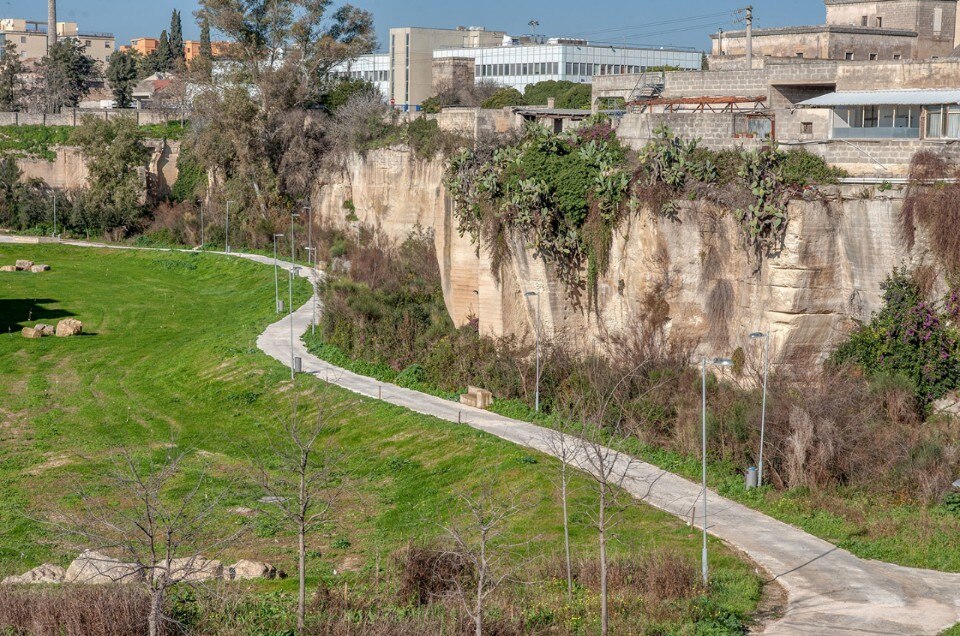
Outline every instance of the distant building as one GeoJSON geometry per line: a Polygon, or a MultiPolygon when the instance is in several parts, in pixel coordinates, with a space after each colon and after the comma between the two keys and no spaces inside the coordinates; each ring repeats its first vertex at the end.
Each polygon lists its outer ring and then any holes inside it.
{"type": "MultiPolygon", "coordinates": [[[[46,55],[48,46],[46,22],[6,18],[0,20],[0,50],[9,43],[14,43],[21,58],[25,60],[40,59],[46,55]]],[[[77,23],[69,22],[57,22],[57,34],[59,39],[73,39],[79,42],[84,48],[86,55],[101,63],[105,63],[107,59],[116,49],[114,36],[109,33],[100,33],[79,31],[77,23]]]]}
{"type": "MultiPolygon", "coordinates": [[[[949,57],[959,43],[957,27],[958,0],[824,0],[826,8],[826,23],[821,25],[762,29],[753,29],[753,55],[757,57],[820,59],[847,61],[894,61],[914,59],[933,59],[949,57]]],[[[712,56],[717,57],[743,57],[746,51],[745,31],[712,34],[712,56]]]]}
{"type": "Polygon", "coordinates": [[[144,56],[146,56],[159,49],[159,39],[155,38],[138,38],[131,40],[131,44],[128,48],[137,52],[144,56]]]}
{"type": "MultiPolygon", "coordinates": [[[[189,62],[201,55],[201,41],[187,40],[184,43],[185,60],[189,62]]],[[[213,41],[211,44],[211,53],[214,58],[222,57],[228,53],[229,49],[229,42],[221,41],[213,41]]]]}
{"type": "Polygon", "coordinates": [[[362,56],[345,62],[337,66],[335,70],[340,76],[364,80],[374,84],[383,95],[385,99],[389,99],[390,91],[390,56],[386,53],[377,53],[362,56]]]}
{"type": "Polygon", "coordinates": [[[651,69],[697,70],[701,68],[703,54],[697,50],[666,47],[638,47],[607,45],[593,45],[586,41],[554,39],[537,42],[526,42],[514,39],[506,40],[502,46],[471,49],[443,49],[434,51],[434,59],[456,58],[467,59],[472,63],[475,83],[488,82],[515,88],[522,93],[527,85],[550,80],[590,84],[594,76],[639,74],[651,69]]]}
{"type": "Polygon", "coordinates": [[[389,101],[400,110],[416,110],[441,87],[454,86],[463,82],[492,83],[522,91],[529,84],[550,80],[590,83],[595,75],[641,73],[651,68],[700,69],[702,54],[697,50],[666,47],[629,47],[592,44],[584,40],[550,39],[535,36],[513,37],[499,31],[488,31],[480,27],[455,29],[394,28],[390,30],[390,52],[364,56],[339,64],[334,70],[344,76],[359,78],[374,82],[389,101]]]}

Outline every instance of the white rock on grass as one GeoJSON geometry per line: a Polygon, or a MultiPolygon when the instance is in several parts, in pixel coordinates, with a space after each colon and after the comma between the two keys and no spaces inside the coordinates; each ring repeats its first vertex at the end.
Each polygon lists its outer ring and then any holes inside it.
{"type": "Polygon", "coordinates": [[[272,579],[276,577],[277,573],[276,568],[272,565],[262,562],[242,559],[227,568],[226,579],[232,580],[272,579]]]}
{"type": "Polygon", "coordinates": [[[143,573],[140,567],[135,564],[124,562],[88,549],[69,565],[65,574],[64,582],[69,583],[100,584],[135,582],[143,581],[143,573]]]}
{"type": "MultiPolygon", "coordinates": [[[[177,582],[183,581],[190,582],[224,578],[224,568],[222,562],[218,560],[209,560],[200,556],[172,559],[168,576],[170,580],[177,582]]],[[[160,572],[156,570],[154,574],[155,579],[159,576],[160,572]]]]}
{"type": "Polygon", "coordinates": [[[38,264],[30,267],[29,271],[33,273],[39,273],[48,271],[52,268],[46,264],[38,264]]]}
{"type": "Polygon", "coordinates": [[[21,259],[17,260],[15,265],[17,270],[23,271],[27,271],[34,266],[34,262],[28,260],[21,259]]]}
{"type": "Polygon", "coordinates": [[[72,318],[67,318],[58,322],[55,331],[56,337],[69,337],[78,335],[82,333],[83,326],[80,321],[72,318]]]}
{"type": "Polygon", "coordinates": [[[46,324],[42,323],[38,323],[34,326],[34,330],[38,332],[43,336],[53,336],[55,333],[55,328],[51,325],[46,324]]]}
{"type": "Polygon", "coordinates": [[[65,581],[66,571],[60,566],[49,564],[43,564],[21,575],[17,575],[9,576],[0,581],[0,584],[7,585],[46,584],[58,584],[65,581]]]}
{"type": "Polygon", "coordinates": [[[0,266],[0,271],[5,272],[14,272],[18,271],[17,267],[14,265],[3,265],[5,266],[0,266]]]}
{"type": "Polygon", "coordinates": [[[30,339],[37,339],[41,338],[43,334],[39,331],[34,328],[28,327],[24,327],[21,332],[22,337],[30,339]]]}

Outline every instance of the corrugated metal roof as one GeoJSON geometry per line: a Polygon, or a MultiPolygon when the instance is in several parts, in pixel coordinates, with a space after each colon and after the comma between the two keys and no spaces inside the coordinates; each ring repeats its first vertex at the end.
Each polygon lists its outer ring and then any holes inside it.
{"type": "Polygon", "coordinates": [[[852,106],[889,105],[907,105],[914,106],[948,104],[960,104],[960,89],[920,89],[916,90],[849,91],[834,92],[797,103],[797,107],[829,107],[852,106]]]}

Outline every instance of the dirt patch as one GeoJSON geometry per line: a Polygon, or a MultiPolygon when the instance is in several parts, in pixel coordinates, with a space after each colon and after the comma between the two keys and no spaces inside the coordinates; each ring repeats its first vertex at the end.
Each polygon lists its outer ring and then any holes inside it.
{"type": "Polygon", "coordinates": [[[50,457],[45,461],[29,470],[28,474],[36,476],[46,471],[68,465],[73,463],[72,459],[65,455],[55,455],[50,457]]]}

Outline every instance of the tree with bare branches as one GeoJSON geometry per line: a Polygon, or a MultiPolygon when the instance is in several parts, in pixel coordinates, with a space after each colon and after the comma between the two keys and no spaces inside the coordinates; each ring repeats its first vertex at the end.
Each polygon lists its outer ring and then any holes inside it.
{"type": "Polygon", "coordinates": [[[342,403],[332,407],[333,399],[318,399],[316,414],[309,416],[299,413],[299,397],[294,394],[291,417],[268,435],[267,453],[259,452],[251,455],[257,468],[258,482],[266,496],[261,500],[267,505],[265,512],[275,515],[280,522],[293,529],[297,533],[298,583],[297,634],[304,634],[306,603],[306,558],[309,535],[323,528],[328,522],[341,492],[341,485],[337,480],[336,469],[342,457],[329,446],[325,433],[328,426],[348,405],[342,403]]]}
{"type": "Polygon", "coordinates": [[[547,440],[548,452],[559,460],[559,473],[556,483],[561,500],[561,506],[563,522],[565,559],[568,601],[572,601],[573,591],[572,559],[570,542],[569,519],[569,511],[568,507],[572,464],[575,458],[579,440],[569,435],[569,428],[565,423],[561,422],[558,429],[551,429],[547,440]]]}
{"type": "Polygon", "coordinates": [[[467,575],[455,575],[448,583],[451,596],[456,598],[474,624],[476,636],[482,636],[488,598],[520,569],[524,561],[519,554],[533,539],[526,538],[518,542],[511,542],[508,537],[510,523],[517,515],[530,508],[530,503],[517,492],[500,499],[487,487],[475,494],[459,496],[465,513],[462,519],[444,528],[452,543],[449,554],[457,562],[466,564],[467,575]]]}
{"type": "Polygon", "coordinates": [[[170,589],[177,584],[191,585],[222,576],[220,561],[210,560],[200,555],[214,556],[238,537],[243,528],[235,526],[226,531],[216,518],[220,502],[228,490],[224,488],[213,489],[205,466],[194,477],[185,465],[190,454],[171,445],[159,456],[139,457],[124,447],[110,459],[111,464],[103,479],[94,486],[81,483],[76,490],[80,503],[76,511],[66,513],[55,525],[84,548],[84,552],[68,571],[68,580],[72,576],[79,582],[133,582],[144,586],[149,594],[148,632],[150,636],[156,636],[171,618],[164,613],[164,601],[170,589]]]}

